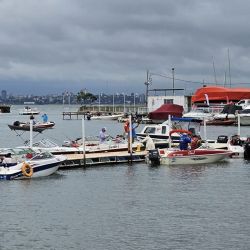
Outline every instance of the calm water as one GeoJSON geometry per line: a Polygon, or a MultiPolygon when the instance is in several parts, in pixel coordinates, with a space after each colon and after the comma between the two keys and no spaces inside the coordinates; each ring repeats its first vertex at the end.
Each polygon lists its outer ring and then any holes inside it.
{"type": "MultiPolygon", "coordinates": [[[[250,248],[250,164],[241,159],[205,166],[188,166],[151,168],[142,163],[131,166],[125,165],[109,166],[85,169],[61,170],[56,174],[46,178],[18,181],[4,181],[0,182],[1,193],[0,198],[1,214],[0,235],[0,249],[114,249],[232,249],[242,249],[246,250],[250,248]]],[[[56,128],[45,132],[43,136],[39,135],[38,139],[45,137],[55,140],[59,143],[68,138],[74,138],[81,135],[81,121],[63,121],[61,114],[63,108],[59,106],[41,106],[40,109],[48,113],[49,119],[56,122],[56,128]]],[[[1,137],[1,147],[20,145],[23,140],[10,131],[6,124],[25,117],[17,115],[20,107],[15,106],[11,114],[1,114],[0,119],[1,137]]],[[[120,134],[122,130],[122,125],[114,122],[86,121],[86,135],[96,135],[102,126],[106,126],[111,135],[120,134]]],[[[237,128],[221,128],[209,127],[208,132],[209,138],[215,138],[221,134],[228,134],[236,132],[237,128]]],[[[246,136],[249,128],[242,128],[242,134],[246,136]]]]}

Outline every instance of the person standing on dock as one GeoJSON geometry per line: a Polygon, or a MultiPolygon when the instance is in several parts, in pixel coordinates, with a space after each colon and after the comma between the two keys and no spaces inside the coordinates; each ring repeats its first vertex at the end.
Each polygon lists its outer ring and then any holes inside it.
{"type": "Polygon", "coordinates": [[[156,149],[155,148],[155,144],[153,140],[149,135],[148,133],[145,138],[142,140],[141,139],[141,143],[145,143],[146,141],[146,146],[145,148],[147,151],[152,150],[156,149]]]}
{"type": "Polygon", "coordinates": [[[108,136],[107,134],[106,136],[106,129],[107,128],[103,127],[100,132],[99,135],[99,139],[100,143],[104,143],[106,140],[108,136]]]}
{"type": "Polygon", "coordinates": [[[130,135],[131,133],[132,142],[132,144],[137,136],[136,135],[136,129],[139,125],[139,123],[137,123],[137,124],[132,121],[131,130],[132,128],[132,134],[130,131],[130,124],[128,119],[125,123],[124,127],[124,131],[127,135],[128,145],[128,153],[130,153],[130,135]]]}

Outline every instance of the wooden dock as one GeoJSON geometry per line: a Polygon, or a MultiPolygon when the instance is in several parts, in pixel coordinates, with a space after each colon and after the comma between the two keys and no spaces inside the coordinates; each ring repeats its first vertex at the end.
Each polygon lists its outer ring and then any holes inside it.
{"type": "Polygon", "coordinates": [[[62,169],[66,168],[79,167],[90,167],[104,165],[109,164],[130,163],[130,164],[134,162],[143,162],[147,153],[147,151],[142,151],[134,152],[132,155],[132,161],[131,159],[131,155],[126,151],[121,151],[117,152],[109,152],[93,153],[89,153],[85,154],[85,160],[83,154],[66,154],[64,155],[68,158],[60,168],[62,169]]]}

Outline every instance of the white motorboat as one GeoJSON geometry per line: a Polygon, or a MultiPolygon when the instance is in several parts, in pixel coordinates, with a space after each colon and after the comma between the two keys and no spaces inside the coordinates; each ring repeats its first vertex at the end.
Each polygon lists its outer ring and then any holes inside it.
{"type": "Polygon", "coordinates": [[[229,104],[225,105],[222,111],[221,112],[221,113],[214,115],[214,119],[217,120],[232,119],[236,119],[237,116],[236,113],[237,112],[240,110],[242,110],[242,106],[235,105],[234,102],[233,104],[229,104]]]}
{"type": "Polygon", "coordinates": [[[200,130],[200,125],[202,121],[203,120],[191,118],[182,118],[172,117],[170,121],[168,120],[164,122],[161,124],[151,124],[145,125],[141,132],[137,134],[138,139],[143,139],[148,135],[153,139],[155,143],[160,145],[160,144],[164,145],[168,144],[169,136],[170,131],[175,130],[177,131],[176,132],[172,134],[172,140],[174,143],[178,143],[179,141],[181,130],[190,131],[194,134],[200,130]],[[177,132],[178,129],[179,132],[177,132]]]}
{"type": "MultiPolygon", "coordinates": [[[[231,156],[232,152],[228,150],[219,150],[203,148],[198,148],[200,149],[190,150],[168,149],[158,149],[159,155],[159,160],[158,160],[161,165],[187,165],[206,164],[215,163],[219,161],[221,161],[231,156]]],[[[153,164],[153,161],[157,158],[151,158],[149,157],[148,159],[151,164],[153,164]]]]}
{"type": "Polygon", "coordinates": [[[249,126],[250,124],[250,105],[248,106],[246,106],[243,110],[239,112],[240,121],[240,125],[245,126],[249,126]]]}
{"type": "Polygon", "coordinates": [[[246,143],[247,139],[248,138],[242,137],[237,136],[239,135],[234,135],[229,138],[228,136],[222,135],[220,136],[218,136],[217,140],[208,140],[206,141],[206,145],[210,148],[218,150],[219,148],[220,150],[222,149],[231,151],[232,153],[231,157],[234,158],[243,158],[244,156],[244,144],[246,143]]]}
{"type": "Polygon", "coordinates": [[[93,115],[89,117],[89,120],[116,120],[124,115],[122,114],[111,114],[107,115],[93,115]]]}
{"type": "Polygon", "coordinates": [[[19,113],[21,115],[36,115],[40,113],[40,111],[35,108],[32,108],[28,106],[25,106],[24,109],[20,110],[19,113]]]}
{"type": "Polygon", "coordinates": [[[203,119],[201,120],[205,119],[209,120],[213,118],[214,114],[210,113],[207,109],[201,108],[197,108],[195,109],[194,109],[189,112],[184,114],[183,117],[188,118],[203,119]]]}
{"type": "Polygon", "coordinates": [[[0,166],[0,179],[9,180],[17,179],[32,178],[48,176],[56,172],[60,164],[62,164],[66,159],[66,157],[61,155],[55,156],[48,152],[43,150],[36,151],[30,148],[24,147],[12,149],[4,149],[1,153],[2,157],[8,154],[11,154],[11,161],[6,163],[4,158],[0,166]]]}
{"type": "MultiPolygon", "coordinates": [[[[112,152],[123,151],[128,150],[128,144],[127,140],[120,136],[118,138],[118,136],[115,138],[111,138],[103,143],[99,143],[99,138],[95,137],[87,137],[85,140],[85,146],[83,147],[81,138],[71,141],[65,141],[62,146],[60,146],[53,142],[47,139],[43,139],[38,142],[34,143],[33,146],[34,149],[42,149],[48,151],[53,154],[55,155],[62,154],[68,154],[83,153],[84,150],[86,154],[91,153],[108,152],[112,152]]],[[[143,148],[143,144],[139,141],[136,141],[132,144],[132,148],[135,150],[143,148]]]]}

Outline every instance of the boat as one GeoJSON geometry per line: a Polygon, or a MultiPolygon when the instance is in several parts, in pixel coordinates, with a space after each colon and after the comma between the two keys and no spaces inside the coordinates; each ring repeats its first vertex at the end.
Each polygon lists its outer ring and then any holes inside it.
{"type": "MultiPolygon", "coordinates": [[[[55,124],[54,122],[39,122],[34,124],[33,123],[33,128],[31,129],[35,132],[39,132],[40,133],[44,131],[46,129],[54,128],[55,124]]],[[[24,122],[16,121],[12,124],[8,124],[8,125],[11,130],[15,130],[30,131],[30,122],[24,122]]]]}
{"type": "Polygon", "coordinates": [[[183,117],[187,118],[204,119],[208,120],[212,119],[214,114],[210,113],[207,109],[201,108],[196,108],[194,109],[189,112],[184,114],[183,117]]]}
{"type": "Polygon", "coordinates": [[[182,117],[183,111],[183,106],[174,104],[163,104],[162,106],[157,109],[153,111],[148,114],[148,118],[152,120],[153,123],[161,123],[167,120],[170,114],[170,116],[178,117],[182,117]]]}
{"type": "MultiPolygon", "coordinates": [[[[215,163],[223,160],[230,157],[232,153],[231,151],[227,150],[219,150],[203,148],[197,148],[199,149],[190,150],[168,149],[158,149],[160,161],[161,166],[162,165],[187,165],[206,164],[215,163]]],[[[151,161],[151,159],[148,160],[151,161]]]]}
{"type": "Polygon", "coordinates": [[[215,126],[230,126],[235,125],[236,121],[235,119],[214,119],[206,121],[206,125],[215,126]]]}
{"type": "Polygon", "coordinates": [[[250,88],[228,88],[216,86],[204,86],[204,87],[197,89],[193,96],[192,97],[192,104],[202,104],[207,101],[208,98],[211,105],[224,103],[222,104],[225,104],[232,102],[238,102],[241,100],[246,99],[250,99],[250,88]]]}
{"type": "Polygon", "coordinates": [[[30,148],[24,147],[8,149],[2,149],[0,153],[2,158],[7,156],[11,154],[11,161],[8,163],[4,163],[4,159],[0,166],[0,179],[4,180],[25,179],[48,176],[56,172],[60,165],[66,160],[66,156],[59,155],[55,156],[47,151],[42,150],[36,151],[30,148]]]}
{"type": "MultiPolygon", "coordinates": [[[[85,144],[83,148],[82,142],[82,138],[77,138],[74,140],[69,141],[65,141],[61,146],[50,140],[44,138],[41,140],[33,143],[32,148],[39,150],[40,149],[46,150],[55,155],[62,154],[77,154],[85,152],[86,154],[90,153],[113,152],[128,151],[128,143],[126,139],[121,136],[117,136],[116,138],[110,138],[104,143],[100,143],[98,137],[90,136],[85,138],[85,144]]],[[[139,151],[145,147],[141,142],[137,140],[132,145],[133,151],[139,151]]]]}
{"type": "Polygon", "coordinates": [[[243,110],[239,112],[240,121],[240,125],[243,126],[249,126],[250,124],[250,105],[246,106],[243,110]]]}
{"type": "Polygon", "coordinates": [[[120,118],[124,115],[122,114],[112,114],[110,113],[106,114],[102,114],[98,112],[99,113],[94,114],[88,113],[87,116],[87,120],[118,120],[118,118],[120,118]]]}
{"type": "Polygon", "coordinates": [[[173,133],[172,136],[172,140],[174,143],[178,143],[179,141],[181,131],[185,130],[190,131],[194,134],[198,133],[202,120],[198,119],[190,118],[176,117],[172,117],[168,120],[160,124],[151,124],[145,125],[141,131],[142,132],[136,133],[137,137],[137,138],[142,140],[148,135],[152,138],[157,148],[158,147],[165,147],[168,145],[169,141],[169,132],[175,129],[179,130],[179,132],[173,133]]]}
{"type": "Polygon", "coordinates": [[[40,113],[40,111],[35,108],[32,109],[31,107],[27,106],[25,106],[24,109],[20,110],[19,113],[21,115],[36,115],[40,113]]]}
{"type": "Polygon", "coordinates": [[[222,135],[218,136],[217,140],[207,140],[206,142],[206,146],[213,149],[222,149],[231,151],[232,153],[231,157],[234,158],[242,158],[244,155],[244,146],[247,140],[247,138],[238,136],[239,135],[234,135],[229,137],[225,135],[222,135]]]}
{"type": "Polygon", "coordinates": [[[1,104],[0,105],[0,113],[10,113],[10,111],[11,105],[1,104]]]}
{"type": "Polygon", "coordinates": [[[234,103],[229,104],[225,105],[222,111],[218,114],[214,115],[214,120],[231,120],[236,119],[237,115],[235,114],[240,111],[241,109],[242,111],[242,106],[239,106],[234,103]]]}

